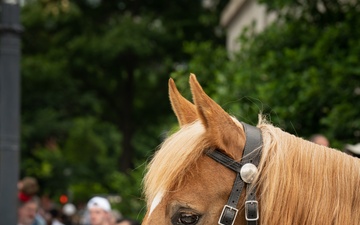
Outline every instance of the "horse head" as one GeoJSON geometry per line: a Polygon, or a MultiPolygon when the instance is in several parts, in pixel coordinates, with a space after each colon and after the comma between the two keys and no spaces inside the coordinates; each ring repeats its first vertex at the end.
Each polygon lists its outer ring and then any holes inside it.
{"type": "Polygon", "coordinates": [[[246,187],[246,191],[241,191],[241,186],[238,198],[234,206],[227,213],[237,213],[228,221],[222,221],[224,210],[239,183],[247,183],[246,179],[239,175],[240,171],[244,166],[243,162],[249,137],[246,126],[226,112],[203,91],[194,74],[190,78],[190,86],[193,99],[193,103],[184,98],[177,89],[173,80],[169,79],[169,95],[172,107],[180,125],[180,129],[167,138],[161,145],[149,164],[144,180],[144,191],[147,204],[147,211],[142,225],[198,225],[221,224],[225,225],[260,224],[358,224],[360,220],[360,194],[356,191],[360,184],[360,161],[336,150],[320,146],[287,133],[261,120],[256,128],[264,140],[260,143],[261,153],[257,167],[258,171],[246,187]],[[259,211],[260,217],[248,218],[246,204],[249,194],[258,196],[256,206],[259,211]],[[218,152],[225,162],[221,163],[212,156],[212,152],[218,152]],[[252,193],[248,191],[257,186],[257,190],[252,193]],[[231,165],[238,165],[233,169],[231,165]]]}
{"type": "Polygon", "coordinates": [[[178,91],[173,80],[169,79],[169,93],[171,104],[180,125],[181,129],[166,140],[151,162],[145,181],[147,185],[146,193],[149,210],[143,224],[169,224],[171,220],[173,224],[208,224],[212,221],[217,221],[235,178],[235,173],[216,162],[204,154],[204,150],[213,148],[222,149],[228,156],[240,161],[245,142],[245,135],[241,124],[227,113],[205,93],[194,75],[190,75],[190,83],[194,104],[185,99],[178,91]]]}

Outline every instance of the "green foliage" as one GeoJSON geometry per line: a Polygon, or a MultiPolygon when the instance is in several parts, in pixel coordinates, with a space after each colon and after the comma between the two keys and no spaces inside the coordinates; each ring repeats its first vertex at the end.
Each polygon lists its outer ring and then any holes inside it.
{"type": "Polygon", "coordinates": [[[342,1],[316,1],[264,0],[260,1],[279,14],[278,21],[256,36],[250,27],[241,39],[242,51],[229,60],[224,46],[224,39],[216,35],[220,12],[228,1],[218,1],[218,5],[207,9],[203,8],[200,1],[141,1],[83,1],[31,0],[22,8],[22,21],[25,31],[23,35],[22,80],[22,152],[21,175],[34,176],[39,179],[43,193],[50,194],[54,199],[62,193],[68,193],[74,203],[85,202],[93,195],[120,194],[122,202],[112,205],[125,215],[140,219],[144,216],[144,204],[141,198],[141,181],[145,163],[176,122],[168,103],[167,84],[169,74],[175,78],[181,92],[189,99],[188,73],[195,73],[206,91],[229,112],[245,122],[255,125],[259,111],[265,113],[273,123],[292,133],[305,137],[320,132],[329,136],[332,146],[341,148],[344,143],[358,143],[360,138],[359,99],[360,69],[359,65],[360,45],[360,20],[358,8],[342,1]]]}
{"type": "MultiPolygon", "coordinates": [[[[214,7],[210,9],[203,8],[200,1],[189,0],[176,2],[146,0],[141,3],[129,0],[121,1],[83,1],[33,0],[27,1],[22,10],[22,23],[25,29],[22,45],[22,146],[21,175],[34,176],[39,179],[42,193],[48,193],[55,201],[60,194],[68,193],[74,203],[86,202],[93,195],[120,194],[123,200],[119,205],[114,205],[126,216],[142,218],[141,183],[143,164],[151,155],[168,132],[168,125],[174,122],[167,95],[167,80],[174,66],[188,61],[189,53],[183,50],[184,42],[213,40],[214,46],[223,43],[223,38],[215,35],[214,28],[218,22],[220,8],[214,7]]],[[[225,1],[219,1],[219,6],[223,5],[225,1]]]]}
{"type": "MultiPolygon", "coordinates": [[[[220,50],[209,47],[202,48],[201,45],[192,44],[191,51],[193,59],[185,70],[196,73],[207,92],[228,111],[244,121],[252,124],[256,124],[258,112],[262,112],[272,122],[289,132],[305,138],[315,133],[323,133],[328,136],[333,147],[341,148],[347,143],[357,143],[360,139],[360,120],[357,116],[360,112],[359,90],[360,78],[359,56],[360,34],[357,28],[360,24],[359,10],[349,4],[338,1],[326,1],[323,11],[318,8],[320,1],[307,2],[281,1],[265,1],[261,1],[268,5],[269,9],[277,12],[279,16],[277,21],[268,27],[261,34],[254,34],[249,26],[240,38],[242,48],[231,61],[227,62],[217,54],[220,50]]],[[[177,70],[184,74],[183,70],[177,70]]],[[[175,77],[180,76],[176,72],[175,77]]]]}
{"type": "Polygon", "coordinates": [[[108,182],[111,186],[115,193],[119,194],[123,200],[117,204],[113,204],[113,207],[117,209],[125,215],[130,215],[140,221],[141,221],[145,213],[145,203],[142,198],[142,179],[144,175],[145,166],[144,162],[137,167],[129,172],[128,175],[114,171],[111,175],[108,182]]]}
{"type": "MultiPolygon", "coordinates": [[[[243,44],[249,46],[244,53],[239,53],[239,60],[248,62],[247,69],[255,68],[256,73],[246,75],[258,83],[257,90],[259,97],[268,107],[265,112],[276,112],[276,118],[272,117],[273,121],[277,123],[290,132],[306,137],[319,132],[326,134],[331,140],[335,147],[342,147],[339,143],[355,143],[359,141],[359,119],[355,117],[359,112],[359,94],[355,92],[359,87],[360,72],[358,63],[359,55],[359,40],[360,34],[356,28],[359,24],[360,19],[358,11],[344,6],[348,11],[341,11],[345,16],[325,21],[317,19],[317,14],[309,18],[311,6],[301,8],[302,15],[296,16],[287,15],[287,19],[274,24],[259,35],[248,40],[243,44]]],[[[327,18],[326,14],[333,14],[336,9],[323,12],[322,18],[327,18]]]]}
{"type": "Polygon", "coordinates": [[[198,43],[196,42],[189,42],[185,43],[184,47],[184,51],[189,54],[193,56],[191,61],[187,64],[185,63],[177,65],[176,70],[171,76],[176,80],[176,83],[179,87],[179,89],[183,89],[183,93],[186,97],[190,98],[190,91],[188,81],[189,77],[189,73],[195,73],[198,77],[199,81],[206,87],[206,90],[210,95],[221,92],[221,88],[225,87],[224,82],[230,81],[231,77],[232,76],[228,76],[229,80],[227,80],[222,72],[224,66],[228,60],[227,54],[225,50],[222,46],[218,46],[210,41],[198,43]]]}

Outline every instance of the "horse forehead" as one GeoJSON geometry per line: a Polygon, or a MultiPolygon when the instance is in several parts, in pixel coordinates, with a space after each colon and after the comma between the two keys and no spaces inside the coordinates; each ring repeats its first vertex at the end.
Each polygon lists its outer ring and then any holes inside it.
{"type": "MultiPolygon", "coordinates": [[[[177,187],[169,192],[166,196],[166,201],[171,200],[178,200],[186,202],[189,201],[198,201],[203,202],[210,201],[213,197],[217,197],[220,193],[226,193],[228,194],[231,190],[232,184],[235,178],[236,174],[232,171],[220,164],[216,162],[208,156],[204,155],[200,159],[196,164],[195,168],[189,171],[181,187],[177,187]]],[[[165,201],[164,199],[161,200],[165,201]]]]}
{"type": "Polygon", "coordinates": [[[235,173],[208,157],[204,156],[197,164],[197,169],[190,171],[182,186],[171,190],[167,190],[161,189],[151,201],[150,207],[146,216],[144,225],[152,225],[154,224],[159,225],[167,220],[172,216],[167,214],[166,211],[175,208],[179,205],[190,207],[200,212],[214,214],[221,213],[217,211],[220,210],[225,202],[224,194],[227,196],[230,192],[235,173]]]}
{"type": "MultiPolygon", "coordinates": [[[[197,183],[198,188],[201,193],[205,193],[204,190],[209,190],[209,188],[209,186],[205,185],[201,185],[202,182],[204,182],[204,177],[199,176],[195,176],[198,178],[196,179],[187,179],[186,185],[182,187],[176,191],[173,191],[172,194],[168,194],[171,196],[170,198],[181,196],[186,198],[187,194],[185,193],[193,193],[194,191],[193,189],[195,188],[194,183],[197,183]]],[[[161,189],[155,196],[152,201],[150,206],[149,213],[149,217],[151,216],[154,211],[160,204],[163,200],[165,192],[161,189]]],[[[203,174],[201,175],[205,175],[205,179],[211,177],[209,174],[202,172],[203,174]]],[[[211,190],[213,190],[213,188],[210,189],[211,190]]],[[[202,164],[204,163],[199,163],[202,164]]]]}

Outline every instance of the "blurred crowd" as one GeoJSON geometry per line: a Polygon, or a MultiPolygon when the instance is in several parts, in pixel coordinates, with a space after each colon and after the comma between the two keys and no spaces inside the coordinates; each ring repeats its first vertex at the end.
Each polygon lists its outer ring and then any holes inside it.
{"type": "Polygon", "coordinates": [[[47,196],[41,196],[41,198],[37,195],[39,188],[37,180],[32,177],[25,177],[18,182],[18,225],[140,225],[140,222],[132,219],[123,217],[119,211],[112,209],[109,201],[105,198],[100,196],[96,196],[90,199],[86,205],[77,207],[71,203],[68,203],[60,206],[56,204],[47,196]]]}
{"type": "MultiPolygon", "coordinates": [[[[354,157],[360,158],[360,143],[358,143],[353,145],[351,144],[347,144],[343,147],[342,151],[345,153],[350,155],[354,157]]],[[[326,136],[322,134],[313,134],[308,140],[314,143],[328,147],[332,147],[330,145],[330,143],[326,136]]]]}
{"type": "MultiPolygon", "coordinates": [[[[47,195],[38,196],[39,186],[37,180],[32,177],[25,177],[18,182],[18,225],[140,225],[140,222],[123,216],[119,211],[111,208],[111,203],[105,198],[100,196],[96,196],[90,199],[87,204],[75,206],[71,202],[63,205],[56,205],[47,195]]],[[[360,158],[360,143],[354,145],[348,144],[344,146],[343,152],[356,157],[360,158]]],[[[329,147],[330,145],[328,140],[323,134],[315,134],[308,139],[315,143],[329,147]]]]}

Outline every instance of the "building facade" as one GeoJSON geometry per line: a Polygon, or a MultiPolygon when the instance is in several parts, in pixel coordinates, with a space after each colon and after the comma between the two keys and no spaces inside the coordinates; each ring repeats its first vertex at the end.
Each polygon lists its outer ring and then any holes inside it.
{"type": "Polygon", "coordinates": [[[220,22],[221,26],[225,28],[226,32],[226,43],[227,51],[230,53],[240,50],[240,44],[238,40],[244,28],[254,23],[254,32],[260,32],[270,23],[276,18],[276,14],[267,12],[266,7],[260,4],[255,0],[230,0],[224,9],[222,13],[220,22]]]}

